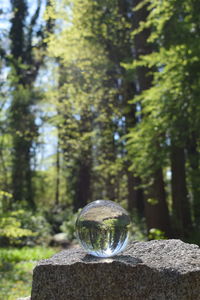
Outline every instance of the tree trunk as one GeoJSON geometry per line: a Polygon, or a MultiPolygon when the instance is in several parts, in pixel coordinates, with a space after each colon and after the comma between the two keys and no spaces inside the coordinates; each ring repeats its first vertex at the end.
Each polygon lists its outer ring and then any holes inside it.
{"type": "MultiPolygon", "coordinates": [[[[144,197],[143,190],[140,186],[141,184],[141,180],[138,175],[137,177],[134,173],[134,172],[129,170],[130,167],[132,163],[131,162],[129,158],[128,158],[125,165],[128,182],[128,208],[129,212],[136,212],[141,216],[145,215],[144,214],[144,197]]],[[[126,134],[128,134],[132,128],[133,128],[137,125],[138,121],[136,117],[136,105],[134,104],[129,104],[129,101],[133,98],[136,93],[136,89],[133,83],[131,82],[126,82],[125,80],[125,84],[124,88],[125,92],[124,94],[127,113],[125,114],[125,118],[126,134]]]]}
{"type": "Polygon", "coordinates": [[[31,160],[33,156],[31,151],[33,138],[36,136],[36,127],[34,123],[34,119],[29,109],[27,106],[27,102],[32,101],[28,99],[32,97],[26,89],[17,87],[13,95],[12,103],[10,109],[10,125],[12,130],[13,148],[12,178],[13,196],[14,202],[18,202],[25,201],[31,209],[35,209],[34,199],[34,195],[32,185],[32,178],[33,172],[31,168],[31,160]]]}
{"type": "Polygon", "coordinates": [[[73,204],[74,213],[75,212],[80,208],[83,208],[88,202],[90,198],[90,191],[91,171],[91,165],[89,160],[85,157],[83,157],[82,160],[79,161],[78,171],[76,175],[77,177],[75,187],[74,185],[75,190],[75,194],[73,204]]]}
{"type": "Polygon", "coordinates": [[[59,149],[60,151],[59,142],[59,133],[58,136],[57,148],[56,159],[56,180],[55,197],[55,205],[58,205],[60,201],[59,202],[60,194],[60,154],[59,149]]]}
{"type": "MultiPolygon", "coordinates": [[[[155,228],[159,229],[165,232],[166,236],[170,236],[170,225],[168,207],[167,207],[165,191],[162,169],[161,167],[154,171],[153,184],[149,187],[148,196],[145,202],[145,212],[147,224],[148,229],[155,228]],[[155,205],[148,203],[148,199],[152,198],[155,205]]],[[[140,55],[146,55],[152,53],[152,46],[147,41],[150,34],[150,29],[145,29],[136,35],[134,40],[135,42],[135,58],[139,59],[140,55]]],[[[149,74],[151,70],[145,67],[138,67],[137,70],[138,92],[140,93],[145,90],[149,89],[152,85],[153,76],[149,74]]],[[[140,22],[145,22],[147,18],[149,13],[146,6],[134,12],[134,16],[133,20],[134,24],[134,29],[138,29],[140,22]]],[[[144,0],[133,0],[134,7],[135,7],[144,0]]],[[[159,154],[159,148],[158,151],[159,154]]]]}
{"type": "Polygon", "coordinates": [[[174,223],[177,236],[183,237],[187,236],[190,231],[192,227],[191,215],[190,211],[190,207],[187,188],[186,182],[185,165],[185,155],[183,147],[177,146],[172,144],[171,151],[171,160],[172,182],[172,193],[173,211],[174,223]]]}
{"type": "MultiPolygon", "coordinates": [[[[28,25],[28,2],[25,0],[11,0],[12,12],[11,26],[10,30],[11,52],[10,64],[12,75],[12,80],[11,84],[12,88],[12,102],[10,108],[10,122],[13,140],[13,156],[12,175],[13,197],[15,202],[25,201],[30,208],[34,209],[35,207],[33,190],[32,185],[32,176],[33,178],[32,163],[33,153],[32,149],[34,140],[37,136],[37,128],[35,124],[35,117],[32,111],[32,107],[35,103],[34,83],[36,79],[39,69],[43,62],[44,56],[40,57],[39,52],[35,55],[33,49],[43,49],[47,46],[44,41],[45,37],[41,33],[37,35],[37,39],[35,40],[34,35],[35,30],[40,33],[37,22],[40,14],[41,1],[37,1],[37,6],[35,11],[32,15],[28,25]],[[38,43],[36,46],[36,40],[38,43]]],[[[49,21],[46,22],[46,32],[42,25],[40,26],[45,33],[52,28],[49,21]]],[[[46,5],[50,5],[49,0],[46,5]]]]}
{"type": "Polygon", "coordinates": [[[143,189],[139,186],[141,185],[141,181],[139,177],[138,176],[134,176],[133,173],[127,170],[128,186],[128,211],[131,212],[135,212],[142,216],[144,215],[144,200],[143,189]]]}
{"type": "Polygon", "coordinates": [[[200,184],[199,186],[200,178],[199,158],[200,155],[198,151],[197,139],[196,138],[195,134],[193,133],[191,138],[188,139],[188,143],[187,147],[189,163],[190,165],[190,178],[191,186],[193,201],[193,208],[195,225],[197,226],[197,229],[200,225],[200,184]]]}
{"type": "Polygon", "coordinates": [[[162,169],[160,168],[155,172],[154,176],[153,183],[147,191],[148,195],[146,195],[145,207],[145,211],[147,226],[148,229],[155,228],[160,230],[164,232],[167,237],[170,237],[171,235],[169,216],[168,209],[166,201],[165,187],[163,178],[162,169]]]}
{"type": "MultiPolygon", "coordinates": [[[[74,170],[74,189],[73,206],[73,210],[76,212],[79,208],[83,208],[89,201],[91,199],[90,195],[91,189],[91,183],[92,161],[92,147],[91,140],[90,138],[85,141],[85,145],[83,145],[83,149],[80,151],[80,155],[76,162],[75,161],[74,170]]],[[[81,125],[80,123],[81,133],[80,131],[81,136],[89,132],[91,132],[92,128],[91,119],[87,116],[87,112],[83,112],[83,113],[81,117],[81,125]]]]}
{"type": "MultiPolygon", "coordinates": [[[[115,164],[116,158],[116,153],[114,137],[114,133],[112,129],[112,120],[110,120],[110,124],[107,124],[109,129],[108,130],[107,143],[104,149],[102,147],[102,151],[103,151],[105,156],[105,160],[107,160],[109,165],[108,168],[114,164],[115,164]]],[[[105,187],[106,189],[106,198],[107,196],[109,200],[115,201],[116,199],[116,174],[112,174],[109,169],[108,175],[106,177],[105,187]]]]}

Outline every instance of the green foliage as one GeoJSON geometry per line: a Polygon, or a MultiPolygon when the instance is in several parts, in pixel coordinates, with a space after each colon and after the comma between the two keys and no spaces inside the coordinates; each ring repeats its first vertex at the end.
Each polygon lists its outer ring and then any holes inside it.
{"type": "Polygon", "coordinates": [[[12,147],[12,138],[8,124],[9,123],[8,118],[8,114],[9,96],[7,92],[5,94],[4,91],[5,87],[0,86],[0,187],[1,185],[0,192],[0,210],[2,209],[7,210],[9,206],[11,201],[11,197],[9,196],[11,181],[11,176],[10,171],[12,163],[11,149],[12,147]],[[4,193],[8,193],[9,194],[2,194],[4,193]],[[3,94],[2,96],[1,94],[2,92],[3,94]]]}
{"type": "Polygon", "coordinates": [[[12,200],[12,194],[5,191],[0,190],[0,211],[3,212],[7,210],[10,205],[10,204],[12,200]]]}
{"type": "Polygon", "coordinates": [[[68,209],[66,212],[66,219],[65,219],[60,227],[60,230],[67,235],[67,239],[70,241],[76,239],[75,226],[76,220],[80,211],[76,212],[78,213],[73,213],[71,209],[68,209]]]}
{"type": "MultiPolygon", "coordinates": [[[[0,85],[0,235],[1,243],[23,245],[46,244],[49,239],[49,234],[57,233],[61,230],[67,234],[69,241],[74,239],[74,225],[77,214],[72,213],[92,200],[100,198],[114,199],[126,207],[129,200],[137,207],[135,197],[138,190],[144,191],[147,210],[160,209],[156,192],[165,194],[159,181],[156,191],[152,188],[157,170],[164,171],[164,179],[169,173],[173,178],[172,165],[172,147],[182,148],[185,158],[186,179],[185,194],[189,204],[188,211],[192,211],[193,225],[197,233],[200,222],[200,105],[199,98],[200,76],[200,29],[199,0],[165,0],[139,1],[136,8],[133,1],[104,0],[100,1],[86,0],[49,0],[44,20],[40,21],[40,0],[34,16],[31,2],[21,6],[19,1],[12,1],[13,16],[10,20],[10,44],[3,35],[2,49],[5,40],[7,54],[1,53],[0,71],[10,74],[0,85]],[[149,89],[142,90],[147,78],[140,75],[142,70],[149,74],[149,89]],[[148,34],[147,55],[143,55],[148,34]],[[139,27],[135,29],[137,20],[142,17],[139,27]],[[49,138],[49,127],[53,128],[49,138]],[[38,163],[42,155],[42,164],[38,163]],[[20,26],[15,26],[18,19],[20,26]],[[29,211],[35,209],[35,214],[29,211]],[[46,214],[47,222],[42,212],[46,214]],[[53,23],[55,30],[52,34],[53,23]]],[[[133,221],[131,231],[137,240],[148,235],[142,220],[133,221]]],[[[174,194],[170,177],[165,182],[170,213],[174,212],[174,194]]],[[[164,233],[156,227],[149,232],[149,238],[163,237],[164,233]]],[[[176,215],[171,218],[176,228],[179,221],[176,215]]],[[[187,211],[181,201],[179,206],[183,210],[187,211]]]]}
{"type": "Polygon", "coordinates": [[[135,213],[132,213],[130,217],[131,217],[131,222],[129,228],[129,240],[132,241],[142,241],[147,240],[147,228],[145,223],[145,219],[138,216],[137,212],[133,212],[135,213]]]}
{"type": "Polygon", "coordinates": [[[38,246],[33,248],[24,247],[20,249],[12,248],[0,248],[0,270],[1,268],[0,277],[0,299],[14,300],[21,297],[29,296],[31,292],[32,278],[32,271],[36,264],[37,260],[48,258],[54,254],[56,250],[51,248],[38,246]]]}
{"type": "Polygon", "coordinates": [[[149,231],[149,232],[148,236],[149,240],[155,240],[166,239],[165,234],[164,232],[160,230],[155,228],[151,228],[149,231]]]}
{"type": "Polygon", "coordinates": [[[19,215],[24,212],[22,211],[15,211],[17,212],[12,212],[7,214],[7,217],[5,214],[1,216],[0,221],[0,238],[5,238],[9,240],[11,244],[12,244],[19,241],[20,238],[29,236],[33,236],[34,234],[31,230],[22,228],[22,226],[21,222],[18,218],[18,214],[19,215]]]}
{"type": "Polygon", "coordinates": [[[17,210],[6,214],[2,214],[0,220],[0,234],[1,244],[9,244],[21,246],[22,245],[33,245],[38,243],[42,244],[48,242],[49,232],[50,234],[50,228],[45,219],[42,215],[33,215],[31,212],[20,209],[22,210],[17,210]]]}
{"type": "Polygon", "coordinates": [[[33,232],[32,236],[28,236],[21,241],[22,245],[27,245],[31,246],[38,245],[42,245],[42,243],[45,247],[48,243],[50,239],[50,232],[51,230],[50,225],[44,216],[40,213],[32,213],[34,212],[24,210],[22,213],[18,215],[18,220],[20,220],[22,225],[22,228],[26,230],[30,230],[33,232]]]}
{"type": "Polygon", "coordinates": [[[63,24],[62,31],[59,26],[59,34],[54,34],[49,37],[49,55],[59,61],[57,91],[53,90],[48,96],[56,106],[58,113],[55,123],[59,128],[60,145],[64,155],[69,195],[72,202],[76,201],[80,182],[83,181],[81,167],[88,171],[89,175],[85,173],[85,177],[88,177],[88,188],[93,192],[88,195],[87,201],[92,199],[105,197],[110,198],[125,199],[127,187],[123,146],[124,141],[120,139],[124,132],[124,126],[119,126],[120,122],[123,124],[126,90],[123,86],[119,87],[118,80],[123,80],[124,70],[120,65],[120,61],[126,60],[131,53],[131,22],[127,17],[127,12],[133,8],[120,6],[117,0],[110,1],[96,2],[90,0],[84,1],[74,0],[76,1],[61,1],[67,9],[60,8],[60,3],[55,6],[55,17],[63,24]]]}
{"type": "Polygon", "coordinates": [[[147,198],[147,203],[149,203],[151,205],[157,205],[158,204],[158,200],[157,199],[149,198],[148,200],[147,198]]]}
{"type": "Polygon", "coordinates": [[[9,263],[18,263],[21,261],[35,261],[40,260],[46,257],[46,258],[49,257],[54,254],[56,250],[51,248],[45,247],[45,248],[41,246],[37,246],[32,248],[28,247],[23,247],[19,249],[17,248],[0,248],[0,261],[2,265],[6,262],[9,263]]]}
{"type": "MultiPolygon", "coordinates": [[[[193,213],[195,217],[195,227],[199,222],[200,218],[199,201],[199,188],[197,182],[200,178],[199,167],[199,144],[200,138],[199,131],[200,111],[199,98],[198,94],[200,81],[200,64],[199,47],[200,43],[199,28],[200,20],[198,11],[199,7],[199,1],[181,1],[177,0],[173,1],[162,1],[154,0],[150,2],[142,0],[136,10],[142,10],[146,4],[149,13],[146,22],[142,22],[132,36],[136,36],[145,29],[149,30],[150,35],[148,39],[151,49],[153,49],[152,53],[145,55],[140,55],[137,60],[126,66],[128,72],[132,72],[132,74],[141,68],[147,68],[152,79],[152,85],[138,96],[137,96],[130,102],[139,105],[138,115],[141,119],[137,126],[131,130],[127,137],[129,154],[132,160],[132,164],[131,169],[136,171],[146,184],[149,185],[156,171],[160,168],[171,167],[171,156],[173,147],[182,148],[185,154],[187,167],[186,171],[187,183],[187,187],[190,191],[190,203],[192,203],[193,213]]],[[[189,194],[185,197],[189,200],[189,194]]]]}
{"type": "MultiPolygon", "coordinates": [[[[153,86],[142,93],[139,97],[135,97],[134,102],[141,102],[143,118],[142,123],[135,128],[130,135],[130,152],[135,158],[133,167],[139,168],[139,173],[142,174],[155,167],[166,164],[167,153],[169,149],[169,142],[171,138],[176,141],[177,145],[186,145],[188,137],[192,134],[192,131],[197,131],[199,127],[199,120],[200,110],[197,98],[197,91],[199,88],[199,62],[200,62],[198,54],[199,36],[195,34],[195,25],[190,23],[194,17],[196,26],[199,20],[194,10],[196,3],[195,1],[194,5],[187,1],[176,1],[171,2],[167,1],[160,2],[156,0],[149,5],[150,14],[144,26],[153,28],[150,40],[158,43],[157,51],[145,56],[140,56],[140,60],[136,63],[132,63],[132,69],[143,65],[153,71],[153,86]],[[159,145],[159,160],[156,151],[157,145],[159,145]],[[144,165],[139,166],[139,162],[144,161],[144,165]]],[[[144,23],[140,29],[142,30],[144,23]]]]}

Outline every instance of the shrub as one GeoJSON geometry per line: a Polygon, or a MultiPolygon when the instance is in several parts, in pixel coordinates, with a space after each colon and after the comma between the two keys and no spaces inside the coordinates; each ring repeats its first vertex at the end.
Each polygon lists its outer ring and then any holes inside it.
{"type": "Polygon", "coordinates": [[[31,229],[26,228],[22,228],[21,220],[18,219],[18,215],[23,212],[21,211],[14,211],[16,212],[11,212],[6,214],[2,214],[0,217],[0,242],[5,245],[6,244],[14,244],[21,239],[29,236],[33,236],[34,234],[31,229]]]}
{"type": "Polygon", "coordinates": [[[76,238],[75,231],[75,225],[78,214],[79,213],[72,213],[74,212],[70,209],[69,208],[66,212],[66,220],[64,221],[63,222],[61,226],[60,225],[60,230],[67,235],[67,239],[70,241],[74,240],[76,238]]]}
{"type": "Polygon", "coordinates": [[[31,212],[27,211],[20,209],[22,210],[18,210],[6,213],[0,215],[0,244],[3,246],[10,245],[14,245],[21,246],[28,245],[32,246],[36,244],[42,244],[46,242],[48,238],[50,231],[50,227],[45,219],[42,215],[35,215],[31,212]]]}
{"type": "Polygon", "coordinates": [[[49,242],[51,229],[50,225],[42,214],[33,214],[32,212],[28,211],[24,211],[17,217],[20,219],[21,223],[23,229],[31,230],[33,233],[33,235],[27,236],[23,238],[22,243],[23,245],[27,245],[29,246],[46,244],[49,242]]]}
{"type": "Polygon", "coordinates": [[[165,234],[164,232],[159,229],[155,228],[151,228],[149,231],[149,232],[148,236],[149,240],[155,240],[166,239],[165,234]]]}

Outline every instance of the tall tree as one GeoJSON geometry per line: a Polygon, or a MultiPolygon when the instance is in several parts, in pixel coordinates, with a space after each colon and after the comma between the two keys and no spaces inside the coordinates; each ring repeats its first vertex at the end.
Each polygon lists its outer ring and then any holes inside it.
{"type": "MultiPolygon", "coordinates": [[[[152,43],[156,46],[153,53],[147,54],[140,58],[139,65],[150,68],[153,78],[152,85],[138,98],[141,100],[143,116],[147,112],[148,118],[140,127],[141,132],[135,132],[133,136],[137,139],[132,141],[133,150],[134,154],[140,147],[135,140],[137,140],[144,146],[137,158],[142,157],[151,161],[153,156],[157,157],[157,165],[159,161],[163,166],[171,168],[172,180],[171,185],[172,189],[172,211],[174,219],[174,227],[176,234],[186,237],[191,233],[192,224],[191,213],[191,201],[195,207],[193,211],[197,226],[199,209],[198,194],[199,192],[197,182],[199,174],[199,150],[197,145],[199,140],[199,133],[198,129],[199,119],[199,103],[197,99],[197,92],[199,84],[199,55],[197,54],[199,42],[199,36],[198,32],[199,24],[199,17],[197,13],[200,4],[196,1],[189,2],[187,1],[172,1],[174,2],[164,1],[160,2],[155,0],[150,3],[148,7],[149,14],[146,21],[140,24],[139,33],[145,28],[151,28],[152,32],[148,39],[152,43]],[[154,154],[155,149],[152,147],[151,152],[146,149],[152,145],[151,138],[153,135],[159,145],[159,156],[154,154]]],[[[145,2],[140,4],[140,8],[145,7],[145,2]]],[[[141,168],[149,166],[149,162],[139,168],[141,168]]]]}
{"type": "MultiPolygon", "coordinates": [[[[91,124],[92,143],[90,155],[93,163],[92,170],[92,189],[91,192],[94,197],[102,197],[114,199],[119,196],[119,184],[119,173],[122,174],[122,178],[126,176],[127,165],[122,163],[125,156],[125,151],[121,151],[124,143],[119,140],[124,134],[124,106],[128,106],[128,100],[127,96],[131,97],[130,93],[135,93],[130,83],[129,96],[125,88],[126,80],[124,70],[119,63],[131,55],[130,34],[130,21],[126,18],[129,10],[121,12],[122,1],[106,1],[102,2],[96,1],[74,1],[73,12],[73,24],[62,32],[65,38],[57,39],[55,44],[55,36],[50,42],[50,47],[56,56],[60,57],[64,62],[67,73],[65,79],[66,100],[62,103],[66,108],[61,110],[64,117],[69,120],[72,119],[75,124],[76,132],[67,134],[67,126],[74,126],[66,120],[63,128],[65,140],[71,140],[70,135],[84,136],[79,129],[83,127],[81,124],[82,114],[85,110],[84,105],[87,106],[87,115],[90,115],[89,119],[91,124]],[[66,110],[70,108],[70,115],[66,110]],[[79,104],[81,99],[84,104],[79,104]],[[68,42],[63,45],[64,40],[68,42]],[[70,104],[73,98],[73,105],[70,104]],[[60,46],[58,50],[58,42],[60,46]]],[[[82,150],[79,159],[79,165],[83,163],[86,156],[82,150]]],[[[71,158],[77,152],[72,151],[71,158]]],[[[78,188],[74,188],[74,193],[78,192],[78,188]]],[[[129,189],[132,193],[133,186],[129,189]]],[[[85,177],[87,172],[85,167],[85,177]]],[[[67,152],[70,153],[69,147],[67,152]]],[[[73,174],[73,178],[77,177],[73,174]]]]}
{"type": "MultiPolygon", "coordinates": [[[[32,187],[32,182],[33,172],[31,164],[33,156],[33,145],[34,141],[37,136],[37,128],[35,124],[35,116],[33,112],[38,96],[34,89],[34,85],[39,69],[43,62],[44,57],[44,53],[43,53],[45,45],[44,39],[46,34],[45,30],[49,29],[50,23],[49,21],[44,29],[41,24],[38,30],[38,23],[42,2],[38,0],[36,9],[30,19],[29,23],[27,22],[30,11],[26,0],[11,0],[11,4],[13,16],[11,20],[10,36],[11,44],[11,56],[9,60],[12,74],[11,79],[12,91],[12,101],[10,109],[10,124],[12,129],[13,143],[13,168],[12,172],[13,192],[13,198],[15,202],[20,201],[25,201],[30,208],[35,208],[34,197],[34,191],[32,187]]],[[[47,5],[49,4],[47,0],[47,5]]]]}
{"type": "MultiPolygon", "coordinates": [[[[165,232],[168,237],[170,234],[170,225],[168,208],[166,200],[165,188],[163,176],[162,165],[156,164],[151,166],[151,177],[146,176],[142,176],[148,184],[148,188],[146,189],[145,204],[145,214],[147,222],[147,226],[149,230],[152,228],[157,228],[165,232]]],[[[137,7],[143,3],[143,1],[138,0],[134,2],[134,6],[135,10],[134,15],[134,28],[136,33],[134,38],[135,54],[135,59],[140,61],[140,57],[151,54],[153,51],[153,45],[147,42],[150,35],[150,28],[140,28],[140,24],[146,23],[149,13],[147,4],[143,4],[142,7],[137,7]]],[[[142,65],[136,68],[138,92],[140,94],[149,89],[150,89],[153,83],[153,78],[151,74],[152,69],[146,66],[142,65]]],[[[150,116],[143,111],[141,115],[141,124],[143,123],[143,119],[148,121],[150,116]]],[[[151,142],[155,143],[154,147],[158,152],[160,147],[158,142],[154,137],[151,142]]],[[[143,109],[142,104],[138,103],[141,109],[143,109]]]]}

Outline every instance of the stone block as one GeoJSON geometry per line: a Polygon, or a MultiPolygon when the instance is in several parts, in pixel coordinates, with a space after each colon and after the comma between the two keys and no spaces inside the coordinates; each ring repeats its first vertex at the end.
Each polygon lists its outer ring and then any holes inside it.
{"type": "Polygon", "coordinates": [[[200,248],[196,245],[185,243],[179,240],[158,240],[160,241],[136,242],[129,244],[125,251],[115,257],[107,258],[99,258],[88,255],[82,250],[78,248],[69,250],[65,250],[55,255],[49,259],[40,261],[34,270],[31,300],[114,300],[121,300],[125,299],[136,300],[200,300],[200,248]]]}

